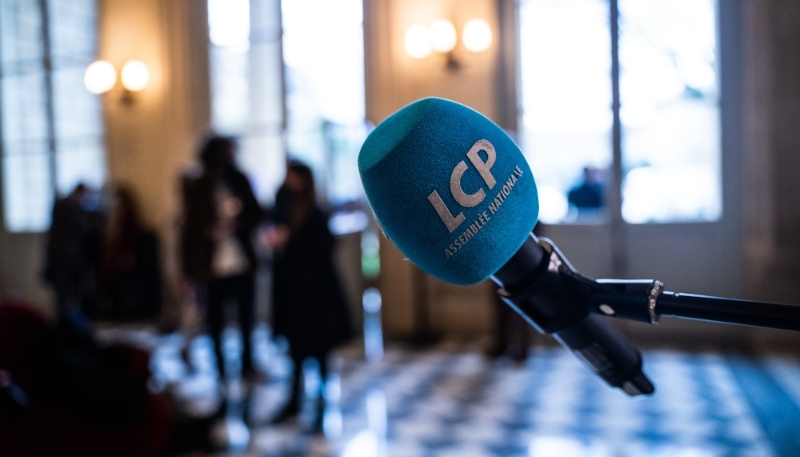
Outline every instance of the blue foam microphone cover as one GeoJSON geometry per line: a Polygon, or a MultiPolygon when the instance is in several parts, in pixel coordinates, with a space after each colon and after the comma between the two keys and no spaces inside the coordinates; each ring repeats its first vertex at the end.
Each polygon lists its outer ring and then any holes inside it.
{"type": "Polygon", "coordinates": [[[538,218],[538,194],[532,173],[518,146],[502,129],[480,113],[459,103],[439,98],[424,98],[404,107],[385,120],[372,131],[361,148],[358,160],[360,174],[367,197],[378,221],[386,234],[409,259],[429,274],[447,282],[466,285],[484,280],[501,268],[521,246],[531,232],[538,218]]]}

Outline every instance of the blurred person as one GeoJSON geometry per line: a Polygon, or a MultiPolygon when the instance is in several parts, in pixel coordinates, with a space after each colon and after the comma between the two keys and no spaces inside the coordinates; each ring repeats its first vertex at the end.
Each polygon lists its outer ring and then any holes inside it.
{"type": "Polygon", "coordinates": [[[316,358],[320,371],[321,383],[315,412],[314,431],[321,431],[324,402],[323,392],[328,372],[329,353],[352,336],[346,304],[333,261],[335,240],[328,228],[328,215],[317,206],[313,174],[308,166],[294,161],[289,163],[285,179],[277,193],[274,211],[275,227],[267,234],[267,241],[273,251],[273,331],[276,336],[283,335],[289,341],[289,352],[294,364],[292,387],[287,403],[273,421],[281,422],[297,415],[300,410],[303,361],[308,358],[316,358]]]}
{"type": "Polygon", "coordinates": [[[140,217],[139,206],[131,189],[121,185],[114,193],[113,200],[109,208],[101,245],[98,274],[98,287],[107,304],[109,318],[125,320],[156,317],[160,309],[162,294],[162,284],[158,240],[154,232],[145,227],[140,217]]]}
{"type": "Polygon", "coordinates": [[[600,170],[590,167],[584,167],[581,183],[572,188],[568,193],[568,201],[570,206],[577,208],[579,212],[593,211],[597,211],[604,207],[604,191],[599,174],[600,170]]]}
{"type": "Polygon", "coordinates": [[[91,307],[95,288],[95,270],[99,244],[100,214],[90,209],[91,196],[88,187],[80,182],[66,197],[55,200],[52,212],[51,226],[47,234],[45,267],[43,274],[44,280],[53,286],[56,304],[56,312],[58,319],[64,318],[71,308],[84,308],[91,307]]]}
{"type": "Polygon", "coordinates": [[[124,345],[106,345],[97,341],[86,318],[78,308],[71,308],[56,324],[39,314],[32,305],[12,300],[0,300],[0,455],[7,456],[154,456],[163,455],[167,449],[174,429],[174,412],[167,399],[149,393],[146,386],[149,378],[149,355],[140,349],[124,345]]]}
{"type": "Polygon", "coordinates": [[[254,279],[257,262],[252,239],[254,230],[260,221],[262,213],[248,179],[236,166],[234,160],[237,147],[236,139],[230,137],[212,136],[206,141],[199,154],[202,170],[198,177],[185,177],[183,184],[184,200],[184,212],[181,231],[181,262],[184,275],[205,299],[207,322],[214,342],[218,369],[221,377],[225,376],[225,363],[221,338],[224,322],[224,305],[229,299],[236,302],[243,346],[242,361],[242,375],[248,379],[257,375],[253,365],[251,338],[254,322],[254,279]]]}

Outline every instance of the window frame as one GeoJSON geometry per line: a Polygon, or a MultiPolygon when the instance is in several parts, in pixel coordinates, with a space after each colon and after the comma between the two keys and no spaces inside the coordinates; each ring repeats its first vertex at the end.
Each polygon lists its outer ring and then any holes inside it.
{"type": "MultiPolygon", "coordinates": [[[[609,180],[605,192],[605,210],[602,218],[585,221],[560,221],[549,225],[561,227],[584,226],[611,226],[612,231],[616,232],[632,226],[654,226],[669,227],[681,231],[688,225],[694,230],[705,230],[701,226],[729,224],[735,221],[740,212],[737,206],[740,196],[734,177],[739,169],[739,141],[736,135],[740,122],[740,96],[738,92],[740,52],[739,38],[740,22],[740,0],[715,1],[715,25],[719,97],[719,130],[720,216],[714,220],[685,220],[651,221],[640,223],[626,221],[622,215],[622,188],[625,176],[623,154],[625,132],[620,115],[621,110],[619,45],[620,41],[620,16],[618,0],[607,0],[610,55],[611,112],[612,120],[609,136],[611,155],[609,165],[609,180]]],[[[523,83],[521,77],[521,36],[517,31],[516,90],[521,93],[523,83]]],[[[519,105],[516,124],[522,139],[527,134],[521,115],[524,111],[523,99],[518,97],[519,105]]],[[[517,11],[517,29],[521,30],[521,14],[517,11]]],[[[514,3],[519,8],[524,0],[518,0],[514,3]]]]}
{"type": "MultiPolygon", "coordinates": [[[[54,52],[52,12],[55,7],[52,0],[37,0],[36,5],[40,23],[39,33],[42,47],[41,57],[35,60],[41,64],[41,75],[44,83],[42,89],[44,110],[45,136],[43,140],[46,145],[45,151],[48,175],[46,192],[49,196],[49,205],[46,210],[45,218],[48,222],[41,228],[33,228],[30,224],[20,229],[11,229],[6,212],[7,206],[4,177],[6,170],[4,169],[7,151],[3,127],[5,117],[3,90],[0,90],[0,217],[3,232],[14,234],[35,234],[46,233],[49,227],[52,207],[56,200],[61,196],[59,190],[59,176],[63,173],[59,169],[59,143],[70,137],[60,138],[57,130],[56,95],[54,73],[64,68],[56,68],[54,64],[57,60],[54,52]]],[[[102,176],[107,175],[103,127],[101,124],[99,131],[100,158],[103,163],[102,176]]],[[[96,20],[99,9],[96,0],[91,0],[94,7],[94,32],[95,40],[91,60],[96,57],[98,32],[96,20]]],[[[0,36],[0,84],[9,72],[4,66],[2,59],[2,36],[0,36]]],[[[102,106],[98,104],[100,119],[102,119],[102,106]]],[[[0,8],[0,17],[4,14],[0,8]]],[[[37,70],[30,74],[36,74],[37,70]]]]}

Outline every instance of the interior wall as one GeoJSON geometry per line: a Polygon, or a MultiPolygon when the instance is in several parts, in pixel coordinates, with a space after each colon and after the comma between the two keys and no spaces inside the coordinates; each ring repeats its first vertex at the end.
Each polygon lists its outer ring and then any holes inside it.
{"type": "Polygon", "coordinates": [[[770,260],[774,257],[776,248],[772,234],[774,230],[774,193],[770,182],[775,171],[772,166],[773,147],[770,133],[772,122],[771,102],[772,98],[772,50],[770,33],[764,33],[770,29],[770,6],[774,0],[749,0],[742,3],[743,29],[744,35],[749,38],[743,41],[743,80],[742,85],[743,123],[743,185],[748,189],[758,189],[758,192],[743,192],[743,219],[745,274],[749,278],[745,292],[748,298],[756,299],[765,295],[763,290],[770,260]]]}

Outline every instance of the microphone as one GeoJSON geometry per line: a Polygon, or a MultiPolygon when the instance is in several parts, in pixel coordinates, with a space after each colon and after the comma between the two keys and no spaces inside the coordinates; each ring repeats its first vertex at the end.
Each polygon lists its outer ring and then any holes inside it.
{"type": "Polygon", "coordinates": [[[541,333],[551,334],[610,385],[621,388],[630,395],[649,394],[655,389],[642,371],[642,356],[620,332],[602,317],[590,313],[586,303],[586,284],[593,281],[579,275],[551,242],[538,239],[531,233],[538,219],[538,195],[535,181],[527,162],[516,144],[502,129],[480,113],[459,103],[439,98],[424,98],[404,107],[379,124],[365,140],[358,157],[358,167],[367,198],[383,231],[412,262],[431,275],[450,283],[468,285],[490,278],[500,286],[500,296],[541,333]]]}

